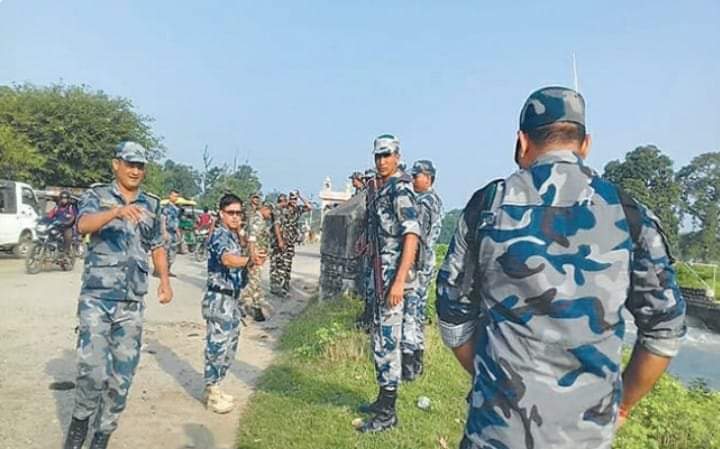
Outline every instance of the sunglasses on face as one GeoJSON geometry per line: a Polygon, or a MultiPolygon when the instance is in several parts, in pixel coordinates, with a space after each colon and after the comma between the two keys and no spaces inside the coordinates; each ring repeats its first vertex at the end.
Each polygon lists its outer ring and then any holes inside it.
{"type": "Polygon", "coordinates": [[[242,215],[242,211],[240,210],[223,210],[223,213],[235,217],[239,217],[242,215]]]}

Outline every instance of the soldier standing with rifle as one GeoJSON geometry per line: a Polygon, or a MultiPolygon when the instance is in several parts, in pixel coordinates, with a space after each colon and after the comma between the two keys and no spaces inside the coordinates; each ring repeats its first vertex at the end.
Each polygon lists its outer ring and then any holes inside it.
{"type": "Polygon", "coordinates": [[[286,194],[280,194],[277,199],[277,203],[273,209],[272,214],[272,227],[271,231],[272,241],[272,249],[270,267],[270,289],[271,293],[279,297],[283,296],[282,287],[282,280],[283,254],[287,248],[287,242],[285,241],[284,234],[286,210],[288,205],[286,194]]]}
{"type": "Polygon", "coordinates": [[[413,268],[416,257],[420,231],[415,204],[415,195],[412,188],[412,179],[399,169],[400,157],[398,138],[385,134],[375,139],[373,152],[378,176],[368,187],[367,237],[368,237],[370,264],[367,294],[374,303],[374,318],[376,323],[373,339],[374,360],[379,390],[378,396],[375,402],[360,407],[360,411],[372,413],[372,417],[357,429],[362,432],[380,432],[395,426],[397,422],[395,407],[399,385],[401,381],[401,346],[403,322],[407,320],[405,297],[408,292],[412,292],[416,285],[416,278],[413,268]]]}

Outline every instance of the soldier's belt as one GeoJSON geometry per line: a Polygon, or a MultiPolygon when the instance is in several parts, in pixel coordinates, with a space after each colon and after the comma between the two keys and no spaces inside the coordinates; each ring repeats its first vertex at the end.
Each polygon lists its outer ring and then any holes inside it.
{"type": "Polygon", "coordinates": [[[213,286],[209,286],[208,289],[209,292],[220,293],[220,294],[229,295],[235,297],[237,297],[239,293],[239,290],[236,294],[236,291],[232,289],[225,289],[218,287],[213,286]]]}

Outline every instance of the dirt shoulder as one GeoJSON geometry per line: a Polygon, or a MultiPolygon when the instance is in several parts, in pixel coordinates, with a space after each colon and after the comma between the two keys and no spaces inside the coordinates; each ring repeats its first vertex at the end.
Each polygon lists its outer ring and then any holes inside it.
{"type": "MultiPolygon", "coordinates": [[[[230,448],[234,446],[238,420],[259,376],[274,358],[276,341],[286,324],[302,311],[315,288],[319,270],[318,247],[299,247],[294,263],[291,299],[281,300],[268,296],[275,312],[266,323],[255,323],[250,319],[242,330],[237,357],[223,388],[235,396],[239,406],[229,415],[215,415],[207,412],[200,401],[203,387],[202,376],[205,327],[199,312],[205,278],[204,266],[179,255],[176,270],[178,277],[173,280],[176,298],[169,306],[161,306],[153,295],[148,294],[143,352],[126,410],[111,443],[111,448],[156,449],[196,448],[201,449],[230,448]]],[[[55,449],[60,447],[73,405],[73,390],[54,390],[48,387],[53,383],[73,382],[75,375],[75,316],[82,264],[78,264],[72,273],[53,271],[31,276],[24,273],[22,261],[2,257],[0,261],[0,406],[0,449],[55,449]]],[[[155,292],[156,283],[154,279],[150,291],[155,292]]]]}

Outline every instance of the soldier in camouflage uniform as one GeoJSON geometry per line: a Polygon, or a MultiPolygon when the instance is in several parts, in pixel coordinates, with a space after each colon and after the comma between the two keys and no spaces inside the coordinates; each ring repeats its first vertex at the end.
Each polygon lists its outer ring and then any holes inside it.
{"type": "Polygon", "coordinates": [[[685,302],[681,296],[665,238],[655,215],[613,184],[601,178],[584,163],[591,143],[585,129],[583,96],[570,89],[549,86],[532,93],[522,109],[515,158],[521,169],[506,179],[489,184],[474,195],[462,214],[437,280],[437,308],[444,342],[451,347],[461,364],[474,376],[462,449],[501,448],[610,449],[615,430],[666,369],[685,333],[685,302]],[[626,308],[634,317],[639,335],[629,364],[621,376],[621,358],[625,324],[622,313],[626,308]]]}
{"type": "Polygon", "coordinates": [[[169,195],[167,203],[162,208],[162,233],[168,260],[168,271],[170,271],[176,256],[178,248],[177,248],[181,238],[180,226],[180,209],[176,204],[180,194],[177,190],[172,190],[169,195]]]}
{"type": "Polygon", "coordinates": [[[364,174],[358,171],[354,171],[348,178],[351,182],[352,186],[354,189],[353,196],[357,195],[365,191],[365,187],[364,174]]]}
{"type": "Polygon", "coordinates": [[[270,278],[270,289],[271,293],[277,296],[282,296],[282,282],[283,278],[282,271],[284,259],[283,254],[287,248],[287,245],[284,238],[284,234],[286,211],[288,204],[287,195],[281,194],[277,197],[277,202],[272,211],[271,238],[271,247],[270,278]]]}
{"type": "MultiPolygon", "coordinates": [[[[248,233],[249,253],[262,255],[264,257],[267,255],[270,248],[270,230],[268,222],[271,216],[271,204],[261,204],[251,217],[247,227],[248,233]]],[[[248,284],[244,291],[245,302],[250,306],[254,321],[262,322],[266,320],[263,309],[266,306],[265,297],[261,284],[261,266],[257,265],[248,270],[248,284]]]]}
{"type": "Polygon", "coordinates": [[[440,234],[442,213],[442,201],[433,188],[436,172],[432,161],[426,160],[419,160],[414,163],[410,173],[413,178],[413,185],[416,196],[418,219],[421,231],[419,251],[416,268],[418,279],[417,288],[412,298],[409,315],[416,317],[414,321],[408,320],[404,334],[403,349],[402,372],[403,380],[413,380],[422,374],[424,368],[423,363],[425,346],[424,329],[427,316],[427,308],[428,290],[434,274],[435,262],[435,245],[440,234]]]}
{"type": "Polygon", "coordinates": [[[374,305],[374,316],[375,324],[372,336],[374,360],[379,391],[376,401],[361,407],[360,411],[373,413],[372,417],[358,429],[362,432],[379,432],[397,425],[395,404],[401,379],[401,344],[403,340],[404,322],[415,318],[408,315],[410,296],[417,287],[417,280],[413,267],[416,257],[420,232],[415,203],[415,195],[412,188],[412,179],[398,168],[400,161],[399,140],[391,135],[382,135],[375,139],[373,152],[378,175],[368,187],[367,230],[370,250],[369,257],[370,261],[369,278],[366,283],[366,293],[374,305]]]}
{"type": "Polygon", "coordinates": [[[160,276],[160,285],[157,292],[160,302],[164,304],[170,302],[173,295],[168,276],[166,256],[160,230],[160,199],[142,191],[140,187],[145,174],[146,150],[135,142],[123,142],[116,149],[112,165],[116,180],[110,185],[95,185],[85,193],[80,202],[77,227],[81,234],[90,234],[77,313],[79,321],[77,349],[78,369],[72,418],[64,449],[81,449],[86,438],[90,416],[94,415],[94,434],[91,449],[106,449],[111,434],[117,427],[119,417],[126,405],[127,397],[140,356],[144,305],[143,300],[148,288],[148,253],[152,254],[153,263],[160,276]]]}
{"type": "Polygon", "coordinates": [[[207,408],[216,413],[226,413],[232,410],[234,403],[233,397],[223,392],[218,385],[225,377],[234,358],[238,343],[242,313],[242,308],[239,298],[244,283],[245,269],[251,269],[255,265],[261,265],[265,259],[260,255],[248,256],[244,255],[240,244],[238,232],[242,221],[243,207],[239,198],[233,194],[225,194],[219,202],[220,220],[211,237],[208,246],[208,269],[207,289],[202,302],[202,315],[207,325],[204,374],[205,388],[204,400],[207,408]]]}
{"type": "Polygon", "coordinates": [[[279,296],[283,297],[287,297],[289,293],[292,267],[292,263],[295,253],[295,246],[299,239],[300,235],[299,221],[303,213],[309,211],[310,207],[303,198],[303,206],[298,205],[298,193],[292,191],[288,197],[288,202],[286,207],[282,208],[281,235],[277,241],[281,243],[282,247],[278,243],[278,251],[275,258],[274,282],[270,284],[276,289],[272,291],[279,296]]]}

